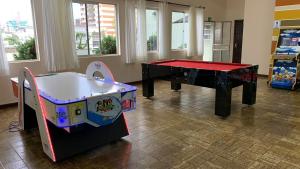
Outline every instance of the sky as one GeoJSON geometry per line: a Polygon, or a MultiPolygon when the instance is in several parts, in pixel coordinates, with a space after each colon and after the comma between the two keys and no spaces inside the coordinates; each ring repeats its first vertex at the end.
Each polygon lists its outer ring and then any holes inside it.
{"type": "Polygon", "coordinates": [[[80,5],[79,3],[73,3],[73,10],[74,12],[73,13],[74,17],[73,15],[74,19],[80,19],[81,18],[80,5]]]}
{"type": "Polygon", "coordinates": [[[0,25],[5,25],[7,21],[12,20],[18,19],[19,18],[20,20],[24,20],[28,21],[28,25],[32,25],[32,13],[30,0],[0,0],[0,25]]]}

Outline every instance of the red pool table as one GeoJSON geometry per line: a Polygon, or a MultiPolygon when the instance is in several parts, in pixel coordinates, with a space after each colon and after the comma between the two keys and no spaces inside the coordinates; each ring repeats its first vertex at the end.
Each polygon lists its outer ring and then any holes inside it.
{"type": "Polygon", "coordinates": [[[142,63],[142,74],[143,96],[148,98],[154,96],[154,79],[163,79],[171,81],[171,90],[181,90],[181,83],[212,88],[216,89],[215,114],[224,117],[230,116],[231,110],[231,100],[232,88],[243,85],[243,98],[242,100],[243,104],[253,105],[256,101],[257,77],[258,65],[225,63],[190,60],[166,60],[162,61],[158,61],[149,63],[142,63]]]}

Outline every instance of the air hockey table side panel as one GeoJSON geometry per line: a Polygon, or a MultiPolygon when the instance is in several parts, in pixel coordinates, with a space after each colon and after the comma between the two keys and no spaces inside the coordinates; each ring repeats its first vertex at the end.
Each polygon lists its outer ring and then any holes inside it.
{"type": "MultiPolygon", "coordinates": [[[[46,118],[54,124],[59,127],[65,127],[74,125],[84,123],[86,117],[84,114],[84,110],[86,110],[86,101],[80,101],[76,103],[66,104],[69,111],[67,112],[73,112],[68,114],[58,114],[56,110],[57,106],[60,106],[53,103],[43,97],[41,97],[43,102],[45,103],[46,109],[47,111],[46,118]],[[75,108],[81,109],[82,110],[82,114],[78,115],[75,114],[75,108]]],[[[26,105],[27,105],[36,111],[35,103],[34,100],[33,95],[30,89],[29,88],[25,88],[24,93],[25,98],[24,100],[26,105]]],[[[16,78],[12,78],[12,83],[14,95],[17,99],[18,97],[18,83],[16,78]]]]}

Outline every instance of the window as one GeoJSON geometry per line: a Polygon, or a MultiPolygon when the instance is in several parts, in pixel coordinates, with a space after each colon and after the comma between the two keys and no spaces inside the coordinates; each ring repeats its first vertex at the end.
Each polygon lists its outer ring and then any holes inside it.
{"type": "Polygon", "coordinates": [[[31,7],[31,0],[11,0],[7,1],[3,1],[0,7],[0,32],[2,35],[4,42],[4,46],[8,61],[23,60],[37,59],[35,47],[34,30],[33,25],[33,21],[31,7]]]}
{"type": "Polygon", "coordinates": [[[77,3],[73,3],[73,12],[75,32],[76,50],[78,55],[101,55],[118,54],[118,37],[116,20],[116,5],[106,4],[91,4],[77,3]]]}
{"type": "Polygon", "coordinates": [[[147,50],[150,51],[157,51],[158,37],[158,10],[148,9],[146,11],[146,20],[147,38],[147,50]]]}
{"type": "Polygon", "coordinates": [[[183,12],[172,12],[172,50],[180,50],[185,49],[187,48],[188,32],[188,14],[187,14],[183,12]]]}

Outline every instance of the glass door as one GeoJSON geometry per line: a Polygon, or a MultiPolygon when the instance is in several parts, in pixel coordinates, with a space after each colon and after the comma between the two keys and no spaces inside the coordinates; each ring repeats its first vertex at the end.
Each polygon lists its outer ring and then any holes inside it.
{"type": "Polygon", "coordinates": [[[205,22],[204,25],[204,54],[203,59],[204,61],[225,62],[231,62],[230,52],[231,36],[231,22],[229,21],[224,21],[220,22],[205,22]]]}
{"type": "Polygon", "coordinates": [[[214,36],[214,22],[205,22],[204,25],[204,47],[203,60],[206,61],[213,61],[213,52],[214,36]]]}
{"type": "Polygon", "coordinates": [[[231,22],[229,21],[225,21],[223,22],[215,22],[215,26],[214,33],[215,35],[213,49],[213,61],[218,62],[231,62],[230,52],[231,34],[231,22]]]}

